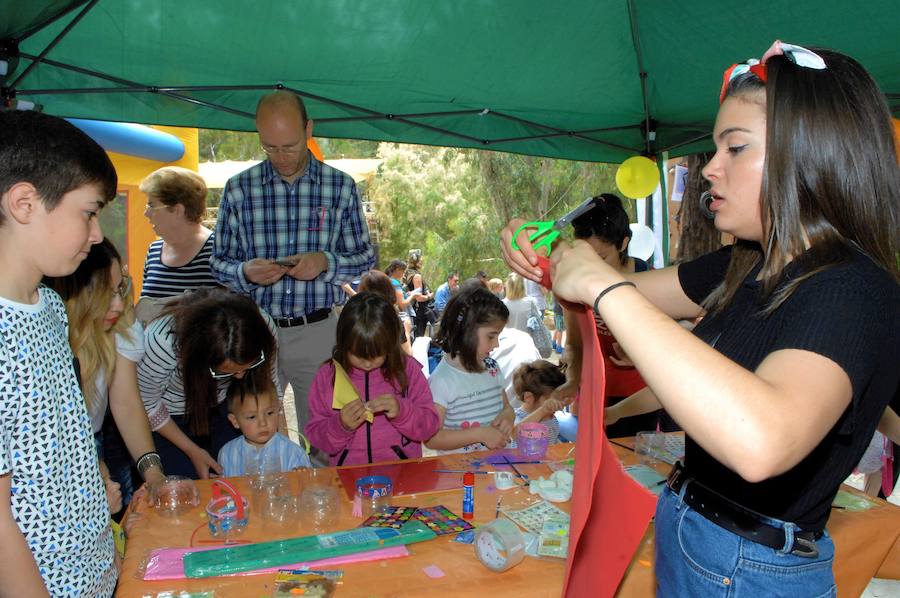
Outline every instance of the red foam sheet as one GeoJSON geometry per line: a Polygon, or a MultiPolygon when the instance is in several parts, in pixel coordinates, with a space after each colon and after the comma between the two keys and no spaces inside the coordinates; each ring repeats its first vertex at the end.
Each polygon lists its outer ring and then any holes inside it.
{"type": "MultiPolygon", "coordinates": [[[[576,313],[583,344],[583,360],[579,399],[579,427],[576,445],[576,462],[570,522],[570,539],[564,596],[602,598],[613,597],[638,547],[655,510],[656,497],[625,473],[606,437],[604,428],[605,370],[592,311],[584,306],[566,303],[565,308],[576,313]]],[[[542,265],[546,273],[550,269],[542,265]]]]}
{"type": "Polygon", "coordinates": [[[392,496],[399,496],[437,492],[462,488],[462,474],[437,473],[435,469],[459,469],[457,462],[452,460],[445,461],[440,458],[424,461],[412,460],[394,463],[340,468],[336,471],[349,499],[353,500],[356,494],[356,480],[362,477],[371,476],[388,476],[392,481],[393,489],[392,496]]]}

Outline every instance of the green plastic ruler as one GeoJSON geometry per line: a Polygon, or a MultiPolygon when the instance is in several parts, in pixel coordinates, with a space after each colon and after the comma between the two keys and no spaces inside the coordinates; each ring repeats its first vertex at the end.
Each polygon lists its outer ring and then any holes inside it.
{"type": "Polygon", "coordinates": [[[184,559],[184,570],[188,578],[200,578],[217,576],[339,556],[398,545],[403,545],[436,538],[436,534],[418,520],[410,520],[399,529],[383,528],[358,528],[351,530],[233,547],[185,554],[184,559]]]}

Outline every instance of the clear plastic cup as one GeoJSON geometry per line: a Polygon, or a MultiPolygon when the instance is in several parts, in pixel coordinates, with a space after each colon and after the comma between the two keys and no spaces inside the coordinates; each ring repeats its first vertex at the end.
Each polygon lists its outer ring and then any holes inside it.
{"type": "Polygon", "coordinates": [[[665,446],[665,438],[663,434],[655,432],[647,431],[645,432],[638,432],[635,438],[635,452],[640,463],[649,467],[654,467],[660,463],[663,450],[665,446]]]}
{"type": "Polygon", "coordinates": [[[538,422],[521,423],[518,428],[517,439],[517,446],[520,456],[529,458],[542,459],[546,456],[549,440],[549,432],[546,425],[538,422]]]}

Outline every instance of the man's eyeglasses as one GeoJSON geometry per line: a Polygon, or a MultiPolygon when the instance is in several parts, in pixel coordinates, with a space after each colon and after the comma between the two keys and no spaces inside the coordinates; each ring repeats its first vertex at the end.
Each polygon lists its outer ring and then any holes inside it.
{"type": "Polygon", "coordinates": [[[164,208],[169,207],[164,204],[155,206],[149,203],[147,203],[145,207],[145,212],[148,211],[152,212],[153,211],[164,208]]]}
{"type": "Polygon", "coordinates": [[[307,149],[305,140],[304,140],[292,146],[282,147],[278,147],[261,144],[260,146],[263,152],[270,156],[281,154],[292,156],[298,155],[307,149]]]}
{"type": "Polygon", "coordinates": [[[131,277],[127,275],[123,275],[122,279],[115,289],[112,290],[113,298],[118,297],[124,300],[130,297],[132,285],[132,281],[131,277]]]}
{"type": "Polygon", "coordinates": [[[216,380],[221,380],[230,378],[237,374],[246,372],[262,365],[265,361],[265,355],[263,350],[261,350],[259,359],[242,370],[232,373],[225,373],[217,372],[210,367],[209,370],[211,377],[216,380]]]}

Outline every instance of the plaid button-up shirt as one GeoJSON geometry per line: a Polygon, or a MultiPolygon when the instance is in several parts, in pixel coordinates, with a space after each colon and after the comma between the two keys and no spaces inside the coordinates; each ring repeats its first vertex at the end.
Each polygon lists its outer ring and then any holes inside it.
{"type": "Polygon", "coordinates": [[[214,275],[222,283],[238,292],[250,295],[258,305],[276,319],[301,316],[322,308],[330,308],[345,295],[339,285],[357,277],[374,266],[374,254],[362,206],[354,181],[350,176],[319,161],[310,153],[306,172],[291,184],[284,181],[267,160],[231,178],[226,185],[218,213],[214,247],[210,263],[214,275]],[[256,285],[245,278],[241,263],[255,258],[274,259],[308,252],[324,252],[329,268],[313,280],[303,282],[287,275],[271,286],[256,285]]]}

